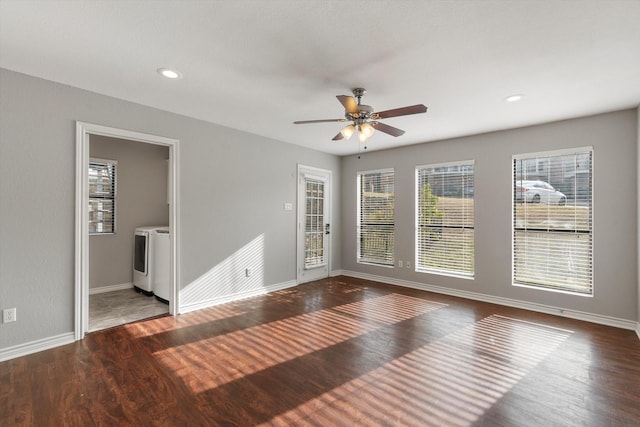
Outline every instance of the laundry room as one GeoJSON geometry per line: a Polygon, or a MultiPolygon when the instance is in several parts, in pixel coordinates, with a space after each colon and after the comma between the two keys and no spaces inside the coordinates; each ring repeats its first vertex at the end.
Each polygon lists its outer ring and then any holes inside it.
{"type": "Polygon", "coordinates": [[[169,236],[168,171],[169,147],[164,146],[91,134],[89,145],[90,149],[89,170],[89,332],[168,313],[169,236]]]}

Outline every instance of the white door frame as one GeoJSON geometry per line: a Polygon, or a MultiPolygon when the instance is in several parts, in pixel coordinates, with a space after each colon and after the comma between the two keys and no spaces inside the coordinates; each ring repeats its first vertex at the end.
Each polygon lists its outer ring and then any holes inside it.
{"type": "Polygon", "coordinates": [[[297,270],[296,280],[298,284],[303,283],[325,277],[329,277],[331,273],[332,235],[331,232],[327,237],[325,246],[326,268],[326,276],[305,277],[304,256],[304,240],[305,235],[304,224],[306,211],[305,190],[303,177],[316,177],[321,180],[326,180],[325,199],[324,220],[325,224],[331,224],[331,200],[333,192],[332,189],[332,171],[314,167],[298,164],[297,169],[297,193],[298,197],[297,202],[297,220],[296,272],[297,270]]]}
{"type": "Polygon", "coordinates": [[[88,331],[89,297],[89,245],[88,212],[89,197],[88,190],[89,139],[90,135],[98,135],[152,144],[168,146],[169,150],[169,223],[171,232],[170,251],[170,278],[171,296],[169,308],[170,314],[175,315],[179,312],[179,261],[178,240],[180,235],[179,228],[179,140],[99,125],[76,121],[76,184],[75,189],[76,209],[75,222],[75,323],[74,328],[75,340],[82,340],[88,331]]]}

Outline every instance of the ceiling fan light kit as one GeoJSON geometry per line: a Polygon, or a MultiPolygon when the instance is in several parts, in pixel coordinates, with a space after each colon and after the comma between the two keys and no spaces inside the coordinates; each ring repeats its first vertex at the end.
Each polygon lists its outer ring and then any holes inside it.
{"type": "Polygon", "coordinates": [[[340,133],[342,134],[343,138],[348,139],[352,136],[355,131],[355,125],[351,124],[341,130],[340,133]]]}
{"type": "Polygon", "coordinates": [[[360,125],[359,126],[358,133],[359,141],[361,142],[365,142],[368,138],[372,136],[374,132],[374,129],[372,125],[368,123],[364,123],[360,125]]]}
{"type": "Polygon", "coordinates": [[[385,124],[378,121],[379,119],[423,113],[427,112],[427,107],[422,104],[415,105],[389,110],[379,112],[375,112],[372,106],[361,104],[361,98],[367,91],[363,88],[356,88],[352,90],[354,96],[340,95],[335,96],[345,109],[345,119],[327,119],[315,120],[295,121],[294,124],[324,123],[329,122],[342,122],[349,121],[351,123],[342,129],[332,140],[349,139],[353,134],[357,132],[359,141],[363,143],[367,141],[373,134],[376,129],[395,137],[403,135],[405,131],[385,124]]]}

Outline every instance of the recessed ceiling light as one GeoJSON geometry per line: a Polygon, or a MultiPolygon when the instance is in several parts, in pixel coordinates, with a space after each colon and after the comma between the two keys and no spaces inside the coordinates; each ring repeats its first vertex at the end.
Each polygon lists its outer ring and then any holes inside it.
{"type": "Polygon", "coordinates": [[[514,94],[516,95],[512,95],[505,98],[504,99],[505,102],[515,102],[519,101],[523,99],[524,95],[520,94],[514,94]]]}
{"type": "Polygon", "coordinates": [[[159,68],[158,67],[157,72],[164,77],[170,79],[178,79],[182,77],[182,75],[178,72],[177,71],[165,68],[159,68]]]}

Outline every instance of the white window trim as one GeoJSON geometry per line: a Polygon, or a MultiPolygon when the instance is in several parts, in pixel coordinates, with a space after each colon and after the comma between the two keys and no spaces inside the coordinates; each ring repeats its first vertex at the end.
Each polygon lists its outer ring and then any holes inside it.
{"type": "Polygon", "coordinates": [[[360,197],[361,199],[360,190],[360,179],[363,174],[388,173],[391,172],[394,174],[394,236],[396,231],[395,226],[395,168],[382,168],[380,169],[376,169],[360,171],[356,171],[356,216],[356,263],[364,265],[368,265],[385,268],[395,268],[395,243],[394,246],[394,250],[392,256],[392,262],[389,264],[378,263],[360,258],[360,228],[361,208],[360,197]]]}
{"type": "Polygon", "coordinates": [[[117,234],[117,221],[118,215],[116,214],[117,206],[118,206],[117,199],[118,189],[117,191],[118,181],[118,162],[117,160],[97,158],[95,157],[89,157],[89,163],[96,163],[109,164],[115,166],[115,177],[113,185],[113,204],[114,208],[113,215],[113,226],[111,232],[89,232],[89,236],[109,236],[117,234]]]}
{"type": "Polygon", "coordinates": [[[89,158],[90,163],[106,163],[113,164],[117,166],[118,162],[118,160],[107,159],[92,157],[89,158]]]}
{"type": "MultiPolygon", "coordinates": [[[[509,190],[511,195],[511,282],[514,287],[524,288],[547,292],[564,294],[582,297],[591,298],[595,297],[596,288],[595,281],[595,265],[594,260],[595,236],[594,232],[595,216],[595,190],[594,186],[595,166],[595,158],[593,146],[584,146],[580,147],[553,150],[548,150],[539,152],[521,153],[512,155],[511,164],[511,178],[509,184],[509,190]],[[522,158],[570,155],[584,154],[586,152],[591,152],[591,231],[592,244],[591,253],[591,293],[584,293],[548,287],[531,285],[531,284],[520,283],[515,280],[515,242],[513,236],[515,232],[515,214],[514,209],[515,197],[513,189],[513,162],[522,158]]],[[[581,173],[587,173],[587,171],[581,171],[581,173]]]]}
{"type": "Polygon", "coordinates": [[[468,160],[455,161],[438,163],[434,163],[418,165],[415,168],[417,174],[418,169],[429,168],[436,168],[445,167],[469,165],[470,164],[475,166],[475,159],[466,159],[468,160]]]}
{"type": "MultiPolygon", "coordinates": [[[[443,270],[432,268],[423,268],[419,267],[418,258],[420,253],[419,250],[419,209],[420,189],[418,183],[420,170],[426,168],[437,168],[455,166],[472,165],[474,169],[474,184],[475,182],[475,159],[466,160],[428,164],[419,165],[415,167],[414,176],[414,228],[414,252],[415,256],[414,263],[414,271],[418,273],[432,274],[469,280],[475,280],[475,265],[473,273],[469,274],[460,273],[447,270],[443,270]]],[[[473,229],[475,230],[475,225],[476,221],[474,208],[474,225],[473,229]]],[[[474,252],[475,250],[475,232],[474,234],[474,252]]],[[[474,205],[475,203],[475,193],[474,195],[474,205]]]]}

